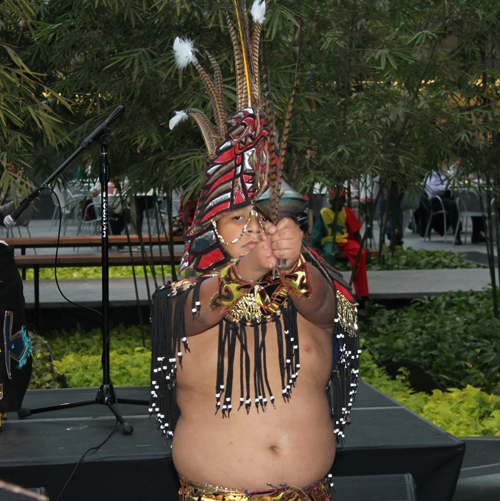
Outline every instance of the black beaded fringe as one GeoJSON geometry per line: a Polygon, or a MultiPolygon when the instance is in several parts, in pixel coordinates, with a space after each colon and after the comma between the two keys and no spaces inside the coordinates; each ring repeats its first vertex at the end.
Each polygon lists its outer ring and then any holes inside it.
{"type": "MultiPolygon", "coordinates": [[[[189,349],[185,331],[184,313],[189,291],[194,288],[192,296],[192,315],[199,314],[199,289],[202,279],[179,292],[169,285],[157,291],[153,297],[152,334],[152,353],[150,413],[155,415],[159,430],[167,439],[171,439],[180,413],[176,400],[176,374],[179,364],[182,369],[182,358],[189,349]]],[[[215,413],[221,412],[222,417],[229,417],[233,408],[234,364],[239,364],[240,373],[239,394],[238,411],[243,406],[248,414],[253,404],[257,411],[265,412],[268,404],[275,406],[275,397],[268,378],[266,345],[267,325],[265,321],[248,323],[244,320],[237,322],[224,320],[219,323],[217,375],[215,385],[215,413]],[[253,335],[254,347],[253,354],[248,351],[248,338],[253,335]],[[251,358],[253,358],[253,374],[251,370],[251,358]]],[[[333,335],[334,348],[334,364],[327,389],[335,433],[338,441],[344,439],[343,431],[354,400],[359,372],[359,338],[343,326],[340,320],[336,319],[333,335]]],[[[285,403],[289,400],[300,369],[299,341],[297,323],[297,312],[293,303],[290,299],[272,319],[276,327],[278,348],[278,360],[281,376],[281,393],[285,403]]]]}
{"type": "Polygon", "coordinates": [[[344,429],[347,424],[347,418],[351,411],[353,406],[358,385],[359,369],[359,336],[351,336],[340,326],[340,322],[336,321],[333,333],[334,339],[338,341],[339,349],[339,356],[337,360],[334,360],[334,364],[327,387],[327,394],[330,402],[332,421],[337,442],[342,442],[345,437],[344,433],[344,429]]]}
{"type": "MultiPolygon", "coordinates": [[[[243,405],[249,414],[253,403],[257,411],[261,410],[265,413],[268,403],[275,407],[275,398],[269,382],[267,367],[267,355],[266,348],[267,324],[265,321],[248,323],[242,319],[239,323],[225,320],[219,324],[217,380],[215,388],[216,406],[216,414],[220,409],[223,417],[229,417],[233,407],[233,375],[235,363],[239,363],[240,374],[239,389],[239,400],[238,411],[243,405]],[[253,354],[249,354],[248,343],[249,330],[253,334],[254,348],[253,354]],[[253,357],[253,374],[251,374],[251,357],[253,357]],[[251,379],[253,379],[253,395],[251,395],[251,379]],[[223,364],[226,358],[228,367],[223,364]]],[[[300,369],[299,346],[297,324],[297,312],[291,300],[288,305],[282,308],[279,315],[273,315],[272,320],[276,326],[278,349],[278,360],[280,369],[282,386],[281,393],[285,403],[289,399],[300,369]]]]}

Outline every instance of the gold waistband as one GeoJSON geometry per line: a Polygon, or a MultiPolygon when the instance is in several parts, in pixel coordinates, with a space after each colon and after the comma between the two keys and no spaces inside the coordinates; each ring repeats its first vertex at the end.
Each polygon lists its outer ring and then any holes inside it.
{"type": "Polygon", "coordinates": [[[179,491],[180,501],[332,501],[329,487],[326,478],[315,484],[307,488],[303,489],[291,486],[281,486],[274,489],[263,491],[241,491],[224,488],[207,484],[200,484],[181,477],[180,478],[181,487],[179,491]]]}

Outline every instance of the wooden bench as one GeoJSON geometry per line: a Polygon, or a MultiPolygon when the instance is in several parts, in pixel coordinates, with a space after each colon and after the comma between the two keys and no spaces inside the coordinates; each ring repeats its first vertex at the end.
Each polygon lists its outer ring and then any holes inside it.
{"type": "MultiPolygon", "coordinates": [[[[56,248],[57,246],[65,248],[88,247],[101,247],[101,236],[61,236],[58,243],[57,237],[28,237],[8,238],[2,239],[10,246],[20,249],[22,254],[25,254],[27,248],[56,248]]],[[[115,246],[128,245],[137,246],[141,244],[141,239],[145,246],[167,245],[170,239],[165,235],[157,235],[153,236],[147,235],[142,235],[140,239],[138,235],[110,235],[108,239],[110,247],[115,246]]],[[[367,257],[379,257],[379,251],[374,249],[366,248],[367,257]]],[[[174,236],[172,243],[175,245],[185,245],[181,236],[174,236]]],[[[343,250],[334,256],[338,259],[347,259],[347,255],[343,250]]]]}
{"type": "MultiPolygon", "coordinates": [[[[21,250],[21,252],[24,256],[27,248],[54,248],[59,247],[63,248],[92,247],[100,247],[102,243],[101,236],[61,236],[59,241],[57,237],[26,237],[8,238],[2,239],[10,246],[21,250]]],[[[160,245],[167,245],[170,241],[167,235],[143,235],[140,237],[137,235],[109,235],[108,240],[110,247],[116,246],[129,245],[136,246],[141,244],[141,239],[146,247],[160,245]]],[[[185,244],[181,236],[174,236],[172,242],[175,245],[185,244]]]]}
{"type": "MultiPolygon", "coordinates": [[[[3,239],[7,244],[16,249],[20,249],[22,255],[26,255],[26,249],[30,248],[34,249],[36,255],[36,249],[47,248],[81,248],[100,247],[102,244],[101,236],[63,236],[58,239],[57,237],[27,237],[9,238],[3,239]]],[[[114,246],[139,246],[142,242],[147,249],[159,245],[167,245],[170,240],[166,235],[143,235],[140,237],[137,235],[109,235],[108,242],[110,248],[114,246]]],[[[174,236],[172,242],[175,245],[185,245],[181,236],[174,236]]],[[[22,270],[22,278],[26,280],[26,272],[24,267],[22,270]]]]}
{"type": "MultiPolygon", "coordinates": [[[[74,247],[100,247],[102,243],[100,236],[64,236],[59,239],[55,237],[24,237],[3,239],[11,246],[21,250],[21,254],[15,257],[16,265],[22,270],[24,280],[26,269],[34,269],[34,277],[35,318],[37,323],[39,314],[40,298],[39,272],[40,268],[52,268],[56,267],[55,254],[43,255],[26,255],[26,248],[54,248],[58,246],[63,248],[74,247]]],[[[108,255],[109,266],[154,265],[162,264],[167,265],[171,264],[169,251],[157,252],[150,252],[150,246],[165,245],[169,243],[169,238],[165,235],[152,236],[144,235],[140,238],[136,235],[109,235],[108,240],[110,246],[127,245],[137,246],[141,244],[141,238],[147,252],[143,254],[137,251],[111,252],[108,255]]],[[[58,254],[57,267],[82,267],[101,266],[102,260],[102,253],[86,253],[82,254],[58,254]]],[[[174,251],[174,264],[179,264],[182,256],[182,251],[174,251]]],[[[380,253],[374,249],[365,249],[368,257],[377,257],[380,253]]],[[[185,244],[181,236],[174,236],[172,244],[177,245],[185,244]]],[[[342,251],[334,257],[340,260],[348,259],[346,253],[342,251]]]]}
{"type": "MultiPolygon", "coordinates": [[[[151,253],[146,251],[144,255],[140,252],[135,251],[131,253],[130,252],[108,253],[109,266],[128,266],[140,264],[170,264],[171,260],[168,251],[151,253]]],[[[102,262],[102,257],[101,253],[85,253],[83,254],[59,254],[57,257],[57,267],[83,267],[100,266],[102,262]]],[[[23,255],[15,256],[15,260],[18,267],[22,269],[27,269],[54,268],[56,264],[54,253],[49,255],[23,255]]],[[[174,263],[179,264],[183,252],[176,251],[174,254],[174,263]]]]}

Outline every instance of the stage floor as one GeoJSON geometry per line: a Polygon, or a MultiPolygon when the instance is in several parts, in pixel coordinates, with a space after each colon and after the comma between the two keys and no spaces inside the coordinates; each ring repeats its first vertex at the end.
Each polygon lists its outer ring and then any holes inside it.
{"type": "MultiPolygon", "coordinates": [[[[361,382],[344,445],[339,447],[333,470],[336,476],[412,473],[416,481],[418,500],[437,501],[452,500],[455,485],[459,475],[465,448],[464,440],[455,438],[367,384],[361,382]]],[[[115,428],[115,417],[106,406],[96,404],[33,415],[22,421],[13,412],[3,424],[3,431],[0,435],[0,478],[27,487],[46,487],[51,499],[55,500],[75,465],[87,449],[98,446],[115,428]]],[[[73,500],[176,499],[177,482],[171,459],[170,448],[156,431],[154,420],[149,418],[146,405],[119,404],[119,411],[134,428],[133,435],[123,435],[118,428],[105,445],[87,455],[71,480],[61,500],[73,500]]],[[[98,389],[84,389],[35,390],[27,392],[23,405],[27,408],[34,409],[71,402],[94,401],[98,389]]],[[[149,388],[145,387],[116,388],[117,398],[148,400],[149,388]]],[[[478,445],[470,459],[467,455],[465,463],[469,469],[492,464],[493,455],[481,453],[482,448],[478,445]]]]}

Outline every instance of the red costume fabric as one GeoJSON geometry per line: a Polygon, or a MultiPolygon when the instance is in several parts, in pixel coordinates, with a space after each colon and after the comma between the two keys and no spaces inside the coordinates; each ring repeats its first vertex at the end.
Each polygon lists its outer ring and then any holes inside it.
{"type": "MultiPolygon", "coordinates": [[[[340,250],[345,252],[353,267],[360,247],[359,242],[354,239],[354,234],[361,229],[362,225],[357,218],[354,212],[349,208],[345,206],[346,216],[346,221],[345,221],[348,237],[347,241],[343,243],[339,242],[338,245],[340,250]]],[[[368,284],[366,266],[366,251],[363,249],[358,263],[354,277],[353,282],[357,296],[361,297],[369,295],[369,291],[368,284]]]]}
{"type": "MultiPolygon", "coordinates": [[[[366,251],[363,249],[357,266],[353,281],[356,293],[358,297],[368,296],[369,292],[366,267],[366,251]]],[[[359,251],[360,245],[356,240],[348,239],[347,242],[338,244],[340,250],[345,252],[352,265],[353,266],[359,251]]]]}
{"type": "MultiPolygon", "coordinates": [[[[349,207],[343,207],[339,212],[336,218],[332,209],[324,207],[315,222],[313,232],[313,240],[317,245],[322,247],[322,257],[328,262],[332,252],[333,232],[333,223],[336,219],[335,242],[340,252],[344,251],[352,265],[354,265],[360,246],[359,242],[355,239],[355,234],[361,229],[362,225],[357,218],[354,212],[349,207]]],[[[354,277],[353,283],[358,297],[365,297],[369,295],[368,283],[366,269],[366,253],[364,248],[361,253],[354,277]]]]}
{"type": "Polygon", "coordinates": [[[346,226],[349,236],[348,238],[352,239],[354,234],[362,228],[362,225],[357,218],[355,214],[350,208],[346,207],[345,206],[346,216],[346,226]]]}

